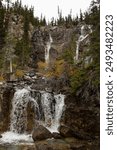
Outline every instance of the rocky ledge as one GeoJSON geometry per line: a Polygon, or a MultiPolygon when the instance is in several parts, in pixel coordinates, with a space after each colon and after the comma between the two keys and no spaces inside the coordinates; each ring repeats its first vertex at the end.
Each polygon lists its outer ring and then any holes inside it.
{"type": "Polygon", "coordinates": [[[92,139],[92,138],[85,135],[81,135],[77,133],[74,133],[73,130],[72,130],[66,126],[59,127],[60,133],[56,133],[56,134],[60,136],[58,136],[54,137],[55,133],[53,135],[50,131],[46,129],[46,128],[42,126],[37,126],[39,127],[35,129],[32,134],[32,137],[35,143],[35,149],[38,150],[99,150],[99,140],[97,139],[92,139]]]}

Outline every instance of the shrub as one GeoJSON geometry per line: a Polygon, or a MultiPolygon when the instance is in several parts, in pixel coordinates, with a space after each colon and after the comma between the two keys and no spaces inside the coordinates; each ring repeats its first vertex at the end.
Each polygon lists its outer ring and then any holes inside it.
{"type": "Polygon", "coordinates": [[[24,75],[24,71],[19,69],[17,71],[16,69],[15,76],[18,78],[22,78],[24,75]]]}

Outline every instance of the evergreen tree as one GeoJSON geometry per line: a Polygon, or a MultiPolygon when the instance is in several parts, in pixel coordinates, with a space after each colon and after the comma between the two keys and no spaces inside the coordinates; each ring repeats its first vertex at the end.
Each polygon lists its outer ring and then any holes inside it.
{"type": "Polygon", "coordinates": [[[83,20],[83,15],[81,9],[80,10],[80,22],[84,21],[83,20]]]}
{"type": "Polygon", "coordinates": [[[46,20],[45,16],[43,17],[42,13],[40,18],[39,25],[42,26],[46,26],[47,22],[46,24],[46,20]]]}
{"type": "Polygon", "coordinates": [[[54,16],[51,20],[51,25],[54,26],[54,16]]]}
{"type": "Polygon", "coordinates": [[[75,19],[73,21],[73,25],[76,26],[78,25],[79,21],[78,14],[75,19]]]}
{"type": "MultiPolygon", "coordinates": [[[[91,25],[92,25],[92,30],[93,30],[91,34],[90,35],[90,43],[88,49],[89,49],[85,54],[82,59],[85,60],[86,57],[89,56],[93,59],[92,60],[87,66],[87,68],[84,64],[83,66],[83,62],[79,62],[82,64],[77,64],[79,65],[75,67],[75,75],[74,73],[71,77],[71,81],[70,83],[72,88],[71,88],[74,94],[79,90],[80,90],[79,94],[80,94],[84,91],[89,91],[86,93],[88,97],[90,97],[92,93],[97,95],[98,98],[99,90],[100,82],[99,84],[100,68],[100,13],[99,9],[95,9],[94,7],[95,11],[92,11],[90,14],[86,13],[85,14],[85,20],[83,21],[87,20],[87,23],[91,25]],[[86,77],[89,76],[88,78],[86,77]]],[[[84,96],[82,96],[83,100],[88,99],[84,96]]]]}
{"type": "Polygon", "coordinates": [[[26,44],[29,40],[29,36],[28,34],[29,28],[29,17],[27,11],[26,12],[24,18],[24,28],[23,26],[24,30],[23,38],[25,42],[26,44]]]}
{"type": "Polygon", "coordinates": [[[2,4],[1,2],[0,5],[0,52],[4,44],[5,32],[4,20],[5,16],[5,9],[2,4]]]}

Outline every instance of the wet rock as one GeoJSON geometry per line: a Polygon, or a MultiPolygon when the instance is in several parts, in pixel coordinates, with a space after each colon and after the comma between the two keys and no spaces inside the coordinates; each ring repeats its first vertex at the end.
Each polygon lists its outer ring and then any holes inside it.
{"type": "Polygon", "coordinates": [[[35,145],[33,144],[28,144],[30,145],[26,144],[16,144],[18,145],[14,144],[5,144],[3,145],[4,144],[0,145],[0,150],[36,150],[35,147],[35,145]]]}
{"type": "Polygon", "coordinates": [[[65,140],[65,142],[69,144],[71,149],[74,150],[86,150],[86,143],[88,143],[82,140],[79,140],[73,137],[70,137],[68,138],[63,139],[65,140]]]}
{"type": "Polygon", "coordinates": [[[36,150],[71,150],[70,147],[71,146],[64,141],[59,139],[52,139],[50,140],[40,141],[37,143],[36,144],[36,150]]]}
{"type": "Polygon", "coordinates": [[[53,40],[50,50],[50,63],[52,64],[57,58],[58,57],[62,55],[67,48],[69,48],[69,45],[71,41],[72,34],[77,37],[77,32],[75,32],[73,31],[78,29],[76,27],[75,29],[71,28],[67,29],[66,27],[55,27],[57,28],[49,27],[41,27],[38,29],[36,29],[32,35],[32,49],[30,57],[31,57],[30,62],[31,63],[29,63],[32,68],[36,68],[38,67],[37,63],[41,61],[44,62],[45,62],[45,50],[47,43],[49,40],[49,35],[50,33],[53,40]]]}
{"type": "Polygon", "coordinates": [[[52,93],[53,92],[53,88],[49,87],[51,88],[45,88],[45,91],[49,93],[52,93]]]}
{"type": "Polygon", "coordinates": [[[32,54],[30,55],[31,59],[31,62],[29,64],[31,67],[36,68],[38,67],[37,64],[38,61],[43,61],[44,63],[45,59],[45,44],[46,46],[45,41],[47,41],[49,39],[48,34],[48,33],[43,31],[43,33],[40,29],[36,29],[38,30],[35,30],[32,36],[32,46],[33,44],[32,54]]]}
{"type": "Polygon", "coordinates": [[[73,137],[68,137],[70,138],[64,138],[64,141],[70,145],[71,150],[99,150],[100,149],[99,146],[100,148],[99,139],[97,140],[93,140],[87,141],[89,140],[82,140],[84,139],[80,140],[73,137]]]}
{"type": "Polygon", "coordinates": [[[57,56],[58,58],[58,53],[56,49],[52,48],[50,50],[50,59],[51,63],[56,60],[57,56]]]}
{"type": "Polygon", "coordinates": [[[62,123],[66,125],[67,126],[72,129],[72,130],[75,134],[74,138],[75,137],[81,138],[79,137],[81,136],[83,140],[85,137],[85,135],[87,135],[86,138],[89,139],[94,136],[99,136],[100,125],[99,120],[99,106],[94,106],[95,104],[95,102],[93,98],[92,100],[90,96],[89,99],[87,102],[82,100],[79,94],[79,97],[70,95],[67,95],[65,99],[65,104],[66,108],[64,114],[62,123]]]}
{"type": "Polygon", "coordinates": [[[86,150],[87,149],[85,145],[79,144],[75,144],[77,145],[71,145],[70,149],[71,148],[73,150],[86,150]]]}
{"type": "Polygon", "coordinates": [[[66,137],[72,137],[73,135],[73,131],[68,127],[64,125],[63,125],[59,127],[59,131],[61,136],[66,137]]]}
{"type": "Polygon", "coordinates": [[[52,138],[52,135],[50,131],[43,126],[41,125],[40,125],[36,128],[35,128],[32,134],[32,137],[34,141],[40,141],[45,139],[52,138]]]}
{"type": "Polygon", "coordinates": [[[53,138],[56,139],[61,139],[62,138],[60,134],[61,133],[53,132],[52,135],[53,138]]]}
{"type": "Polygon", "coordinates": [[[68,137],[72,137],[82,140],[91,140],[92,138],[88,135],[81,132],[79,132],[72,130],[70,127],[63,125],[59,127],[59,129],[60,135],[67,138],[68,137]]]}
{"type": "Polygon", "coordinates": [[[3,88],[5,89],[2,89],[1,106],[0,118],[2,119],[0,122],[3,126],[1,128],[2,132],[7,131],[8,127],[9,127],[10,119],[11,105],[12,102],[11,101],[13,97],[14,93],[14,88],[12,86],[7,85],[7,86],[3,88]]]}
{"type": "Polygon", "coordinates": [[[2,135],[0,135],[0,138],[2,138],[2,135]]]}

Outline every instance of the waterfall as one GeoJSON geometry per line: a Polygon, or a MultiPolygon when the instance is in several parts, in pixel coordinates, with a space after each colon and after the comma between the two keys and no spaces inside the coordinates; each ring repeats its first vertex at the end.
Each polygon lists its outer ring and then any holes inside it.
{"type": "Polygon", "coordinates": [[[49,129],[51,131],[57,131],[58,128],[60,123],[60,119],[63,111],[64,105],[64,98],[65,96],[61,94],[55,95],[54,94],[43,91],[41,93],[41,98],[37,97],[38,93],[33,94],[30,89],[28,89],[22,88],[24,89],[19,89],[15,92],[14,97],[12,103],[11,121],[10,127],[10,131],[17,133],[25,133],[25,132],[27,128],[27,106],[30,101],[32,103],[30,104],[34,107],[35,113],[35,119],[34,117],[35,122],[43,125],[49,129]],[[39,102],[39,103],[37,102],[38,100],[39,102]],[[31,92],[32,94],[31,96],[31,92]],[[38,98],[40,99],[37,99],[38,98]]]}
{"type": "Polygon", "coordinates": [[[45,61],[48,65],[49,61],[49,60],[50,54],[49,56],[51,45],[53,41],[51,34],[49,34],[49,41],[47,43],[45,50],[45,61]]]}
{"type": "Polygon", "coordinates": [[[49,93],[45,91],[35,91],[30,88],[25,88],[21,89],[17,89],[12,100],[12,108],[10,116],[10,131],[6,132],[2,134],[2,139],[0,139],[0,143],[7,142],[9,143],[16,142],[16,143],[21,141],[30,142],[28,141],[32,142],[32,140],[31,135],[26,133],[27,129],[28,120],[27,116],[29,112],[27,111],[28,103],[32,104],[31,105],[31,109],[32,107],[34,111],[34,114],[35,126],[38,125],[42,125],[44,126],[52,132],[58,132],[58,128],[60,125],[60,120],[63,112],[64,106],[64,101],[65,95],[59,94],[49,93]]]}
{"type": "Polygon", "coordinates": [[[30,101],[32,103],[30,104],[34,107],[35,113],[35,120],[39,119],[38,118],[39,112],[39,108],[37,103],[30,95],[30,90],[23,88],[24,89],[19,89],[15,92],[14,97],[12,103],[11,121],[10,127],[10,131],[17,133],[24,133],[26,131],[27,125],[27,106],[30,101]]]}
{"type": "Polygon", "coordinates": [[[50,127],[52,123],[52,117],[53,119],[52,112],[53,98],[53,96],[49,93],[44,92],[42,95],[41,102],[42,102],[42,106],[44,113],[44,118],[45,120],[43,125],[46,127],[50,127]]]}
{"type": "MultiPolygon", "coordinates": [[[[78,41],[76,41],[76,46],[77,44],[76,49],[76,54],[74,58],[74,62],[77,63],[78,63],[79,57],[79,52],[80,48],[79,50],[80,46],[80,43],[86,39],[89,35],[89,34],[86,34],[85,30],[85,26],[84,24],[81,28],[81,34],[78,39],[78,41]]],[[[90,28],[90,33],[92,32],[91,27],[92,26],[88,26],[89,30],[90,28]]]]}
{"type": "Polygon", "coordinates": [[[78,37],[78,41],[76,41],[77,46],[76,47],[76,56],[74,58],[74,62],[77,63],[79,58],[79,51],[80,43],[84,37],[85,33],[84,31],[85,27],[84,24],[81,28],[81,34],[79,38],[78,37]]]}
{"type": "MultiPolygon", "coordinates": [[[[79,46],[80,46],[80,40],[77,41],[76,43],[77,46],[76,46],[76,56],[74,57],[74,61],[76,63],[78,62],[78,58],[79,58],[79,46]]],[[[80,38],[79,38],[80,39],[80,38]]]]}
{"type": "Polygon", "coordinates": [[[65,95],[59,94],[54,96],[56,105],[55,106],[55,112],[52,126],[51,128],[55,131],[57,131],[58,128],[60,124],[60,120],[63,112],[64,106],[65,105],[64,102],[65,95]]]}
{"type": "Polygon", "coordinates": [[[34,109],[35,113],[35,118],[33,119],[38,120],[39,118],[39,108],[37,103],[30,95],[30,88],[24,88],[22,89],[16,89],[16,91],[13,98],[12,103],[12,108],[10,118],[10,131],[8,131],[2,134],[2,138],[0,139],[0,143],[28,143],[32,143],[33,141],[31,137],[31,134],[27,134],[26,132],[27,124],[27,106],[29,101],[34,109]]]}
{"type": "Polygon", "coordinates": [[[83,25],[81,28],[81,36],[84,36],[85,35],[85,31],[83,30],[85,30],[85,26],[83,25]]]}
{"type": "Polygon", "coordinates": [[[65,96],[61,94],[55,95],[54,95],[50,93],[44,92],[42,95],[42,100],[41,98],[42,104],[42,105],[44,112],[45,121],[43,125],[48,128],[51,132],[58,132],[58,128],[60,124],[60,120],[63,112],[64,106],[64,100],[65,96]]]}

